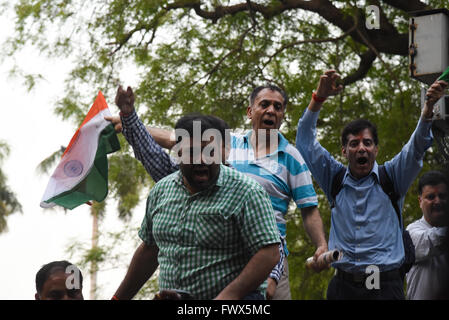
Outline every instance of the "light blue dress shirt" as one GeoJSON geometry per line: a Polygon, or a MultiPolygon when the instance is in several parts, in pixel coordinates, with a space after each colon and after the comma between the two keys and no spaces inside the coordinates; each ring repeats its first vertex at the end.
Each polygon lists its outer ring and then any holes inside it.
{"type": "MultiPolygon", "coordinates": [[[[379,183],[378,166],[376,161],[370,174],[361,179],[357,180],[347,170],[343,179],[343,186],[336,198],[334,207],[331,211],[331,227],[329,237],[329,250],[338,249],[342,251],[343,255],[342,259],[332,264],[332,267],[348,272],[365,272],[367,267],[371,265],[377,266],[381,272],[399,268],[404,258],[404,251],[401,228],[398,218],[389,198],[383,191],[379,183]]],[[[344,166],[332,157],[329,152],[320,145],[316,138],[316,123],[320,112],[313,112],[307,109],[299,121],[296,139],[296,146],[302,155],[311,173],[330,201],[332,180],[335,174],[344,166]]],[[[395,190],[401,196],[398,204],[401,211],[407,190],[422,168],[422,161],[425,151],[432,145],[431,123],[420,119],[417,126],[410,139],[399,154],[384,164],[387,172],[394,183],[395,190]]]]}

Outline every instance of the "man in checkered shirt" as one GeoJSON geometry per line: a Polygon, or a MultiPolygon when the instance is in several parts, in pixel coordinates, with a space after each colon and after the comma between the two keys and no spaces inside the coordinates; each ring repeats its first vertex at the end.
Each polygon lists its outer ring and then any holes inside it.
{"type": "Polygon", "coordinates": [[[242,174],[221,164],[221,143],[225,135],[224,130],[208,139],[202,134],[209,129],[218,129],[220,125],[215,117],[199,115],[181,117],[176,126],[176,132],[188,134],[177,138],[181,148],[181,157],[180,170],[160,180],[151,190],[147,202],[146,214],[139,233],[142,243],[135,252],[127,273],[115,295],[115,299],[131,299],[160,265],[159,286],[161,290],[177,289],[189,292],[197,299],[243,299],[249,296],[253,298],[263,298],[265,281],[273,268],[279,260],[279,236],[272,206],[268,195],[258,183],[242,174]],[[193,126],[200,124],[201,139],[195,139],[193,126]]]}

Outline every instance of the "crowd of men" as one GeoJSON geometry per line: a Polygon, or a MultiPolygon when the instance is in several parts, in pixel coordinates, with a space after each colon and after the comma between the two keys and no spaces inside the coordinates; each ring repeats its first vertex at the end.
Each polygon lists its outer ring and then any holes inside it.
{"type": "MultiPolygon", "coordinates": [[[[418,201],[424,216],[406,228],[403,223],[402,210],[407,191],[420,172],[426,150],[431,147],[433,138],[431,130],[434,104],[441,98],[448,83],[438,80],[429,87],[418,124],[409,140],[395,157],[381,165],[376,162],[379,144],[376,125],[367,120],[358,119],[346,124],[341,133],[341,149],[347,166],[336,160],[317,140],[317,123],[321,109],[327,99],[340,93],[339,76],[334,70],[327,70],[322,76],[306,110],[299,120],[295,147],[279,132],[289,100],[283,89],[271,84],[254,88],[246,111],[253,128],[242,136],[231,133],[225,121],[214,116],[195,113],[180,117],[173,131],[144,127],[134,108],[135,97],[131,88],[117,90],[116,103],[120,110],[120,117],[107,118],[132,146],[135,155],[157,184],[149,192],[145,215],[138,235],[142,241],[134,254],[126,274],[112,300],[132,299],[159,266],[159,299],[235,299],[239,300],[290,299],[286,217],[289,204],[293,200],[301,213],[305,230],[315,247],[312,266],[316,273],[333,266],[335,273],[328,286],[327,299],[405,299],[404,282],[406,277],[408,299],[434,299],[446,297],[448,252],[445,240],[448,221],[448,179],[439,171],[426,172],[420,179],[418,201]],[[312,180],[312,176],[323,191],[331,205],[331,226],[327,242],[312,180]],[[331,249],[342,253],[341,258],[331,264],[318,258],[331,249]],[[374,286],[366,285],[375,276],[374,286]],[[173,157],[164,148],[173,149],[173,157]]],[[[59,262],[41,269],[36,278],[36,299],[53,298],[82,298],[82,285],[66,291],[68,273],[61,272],[68,264],[59,262]]]]}

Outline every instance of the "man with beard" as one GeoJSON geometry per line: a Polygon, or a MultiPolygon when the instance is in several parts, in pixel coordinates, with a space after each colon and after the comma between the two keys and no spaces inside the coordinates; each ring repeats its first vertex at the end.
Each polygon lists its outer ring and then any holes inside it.
{"type": "Polygon", "coordinates": [[[422,218],[410,224],[407,228],[412,238],[415,249],[415,263],[407,275],[407,298],[411,300],[427,300],[440,298],[441,291],[446,289],[448,271],[446,239],[449,214],[448,209],[449,191],[448,189],[449,185],[445,175],[438,171],[428,171],[420,178],[418,186],[418,195],[419,204],[423,214],[422,218]]]}
{"type": "Polygon", "coordinates": [[[139,233],[142,243],[136,250],[126,275],[113,298],[119,300],[132,298],[160,265],[159,286],[160,290],[179,290],[190,293],[195,299],[263,299],[265,289],[262,285],[280,258],[278,247],[280,243],[273,210],[268,196],[262,187],[256,182],[235,170],[221,164],[225,131],[219,130],[220,124],[216,117],[193,114],[180,118],[175,127],[176,140],[179,145],[180,170],[163,178],[151,189],[147,202],[146,213],[139,233]]]}
{"type": "Polygon", "coordinates": [[[431,146],[432,140],[431,129],[434,104],[439,100],[448,84],[443,81],[436,81],[426,93],[427,99],[416,129],[402,151],[391,160],[379,166],[376,161],[378,150],[378,140],[376,126],[367,120],[356,120],[347,125],[342,132],[342,154],[348,161],[348,168],[332,157],[319,143],[316,138],[316,126],[320,110],[325,100],[330,96],[338,94],[343,88],[337,84],[339,76],[334,70],[328,70],[320,78],[317,90],[313,94],[309,105],[298,123],[296,146],[301,153],[313,176],[323,190],[331,204],[331,226],[329,238],[329,250],[337,249],[343,252],[342,258],[331,265],[336,269],[336,274],[329,283],[327,294],[328,299],[404,299],[403,284],[403,274],[400,269],[405,259],[404,243],[402,236],[402,222],[399,218],[407,190],[421,169],[424,153],[431,146]],[[398,195],[397,201],[393,201],[385,192],[381,183],[384,173],[389,177],[394,187],[394,193],[398,195]],[[339,192],[335,192],[335,177],[342,172],[339,192]]]}

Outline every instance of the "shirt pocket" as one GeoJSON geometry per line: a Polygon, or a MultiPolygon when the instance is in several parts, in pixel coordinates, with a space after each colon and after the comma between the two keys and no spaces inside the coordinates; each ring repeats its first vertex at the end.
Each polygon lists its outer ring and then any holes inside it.
{"type": "Polygon", "coordinates": [[[195,238],[197,245],[206,248],[231,248],[239,245],[239,239],[241,239],[239,229],[234,216],[225,216],[219,211],[212,211],[214,212],[198,213],[195,225],[195,238]]]}

